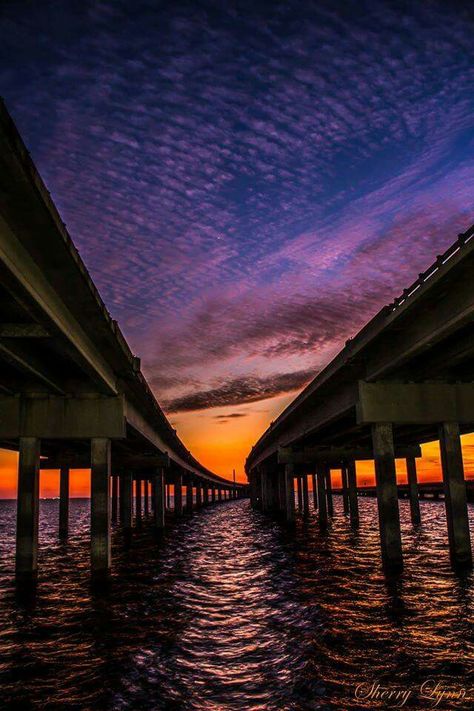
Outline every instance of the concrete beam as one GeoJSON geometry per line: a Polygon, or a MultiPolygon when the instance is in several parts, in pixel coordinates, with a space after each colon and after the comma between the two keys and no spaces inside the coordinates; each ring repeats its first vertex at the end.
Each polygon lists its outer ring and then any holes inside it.
{"type": "Polygon", "coordinates": [[[122,396],[111,397],[91,395],[78,397],[42,396],[23,398],[25,397],[5,396],[0,397],[0,438],[36,437],[41,439],[63,439],[124,438],[126,434],[124,414],[124,400],[122,396]]]}
{"type": "Polygon", "coordinates": [[[35,323],[0,323],[0,338],[46,338],[51,337],[49,333],[42,325],[35,323]]]}
{"type": "MultiPolygon", "coordinates": [[[[322,447],[309,447],[302,450],[294,450],[290,447],[279,447],[278,452],[278,463],[285,463],[304,464],[311,465],[321,463],[325,463],[335,465],[339,465],[343,462],[352,460],[355,461],[366,461],[374,459],[373,449],[366,448],[322,447]]],[[[413,446],[397,447],[395,450],[395,458],[422,457],[421,448],[418,444],[413,446]]]]}
{"type": "Polygon", "coordinates": [[[356,410],[358,424],[365,424],[389,422],[396,424],[436,424],[448,421],[470,424],[474,422],[474,383],[400,383],[388,381],[371,382],[359,381],[359,399],[356,410]]]}
{"type": "Polygon", "coordinates": [[[72,345],[77,354],[78,361],[82,363],[95,374],[98,379],[110,394],[116,394],[116,384],[113,372],[91,339],[72,315],[70,311],[50,283],[47,276],[33,259],[20,241],[0,215],[0,261],[31,299],[44,314],[56,332],[61,334],[72,345]]]}

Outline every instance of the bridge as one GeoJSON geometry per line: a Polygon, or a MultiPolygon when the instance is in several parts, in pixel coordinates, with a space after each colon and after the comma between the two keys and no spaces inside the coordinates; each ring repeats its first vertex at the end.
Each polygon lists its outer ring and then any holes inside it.
{"type": "Polygon", "coordinates": [[[325,528],[333,512],[331,469],[341,469],[344,505],[353,526],[359,525],[356,461],[374,460],[382,561],[386,569],[401,569],[403,562],[395,458],[406,459],[408,483],[406,489],[414,525],[420,522],[419,489],[417,480],[416,459],[421,456],[420,444],[439,439],[450,557],[453,567],[470,567],[472,560],[466,493],[460,435],[474,431],[474,227],[470,227],[392,303],[386,306],[368,323],[289,405],[253,446],[246,463],[253,507],[282,516],[291,524],[295,516],[294,479],[297,483],[298,500],[303,511],[308,507],[308,476],[312,477],[313,490],[321,527],[325,528]]]}
{"type": "Polygon", "coordinates": [[[211,504],[247,495],[247,486],[227,480],[203,467],[186,448],[162,412],[141,370],[140,361],[131,351],[117,323],[109,315],[3,103],[0,107],[0,447],[19,451],[17,513],[16,572],[18,580],[34,580],[37,573],[39,490],[40,469],[60,469],[60,496],[59,535],[68,536],[69,472],[75,468],[91,468],[91,571],[94,578],[107,577],[111,564],[111,519],[119,517],[125,533],[132,529],[133,486],[137,518],[150,507],[156,529],[164,529],[166,509],[171,507],[170,486],[174,489],[174,516],[211,504]]]}

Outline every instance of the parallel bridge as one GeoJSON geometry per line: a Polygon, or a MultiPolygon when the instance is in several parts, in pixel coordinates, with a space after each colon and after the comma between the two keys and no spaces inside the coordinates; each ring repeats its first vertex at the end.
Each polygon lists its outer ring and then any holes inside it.
{"type": "Polygon", "coordinates": [[[37,573],[39,469],[60,469],[60,533],[67,536],[70,468],[91,468],[91,565],[93,576],[105,576],[110,568],[110,518],[118,515],[126,532],[132,527],[132,488],[135,481],[137,517],[150,500],[156,528],[163,529],[170,485],[174,487],[174,515],[217,501],[245,496],[248,488],[217,475],[202,466],[184,446],[160,408],[140,368],[140,360],[131,351],[117,323],[109,315],[4,105],[0,103],[0,447],[19,450],[16,572],[19,578],[34,578],[37,573]],[[186,487],[185,501],[181,490],[186,487]]]}
{"type": "Polygon", "coordinates": [[[253,506],[282,514],[289,523],[294,520],[294,478],[298,485],[298,500],[307,510],[308,476],[312,476],[321,527],[325,527],[332,512],[330,469],[342,469],[344,504],[354,526],[358,526],[358,511],[355,461],[375,459],[376,481],[381,547],[384,564],[391,568],[402,567],[402,548],[394,458],[406,458],[413,523],[417,525],[420,520],[416,466],[416,458],[421,456],[420,443],[439,439],[440,443],[450,553],[453,566],[471,566],[472,560],[460,434],[474,431],[474,227],[470,227],[402,294],[378,313],[309,384],[271,425],[254,446],[246,462],[253,506]]]}

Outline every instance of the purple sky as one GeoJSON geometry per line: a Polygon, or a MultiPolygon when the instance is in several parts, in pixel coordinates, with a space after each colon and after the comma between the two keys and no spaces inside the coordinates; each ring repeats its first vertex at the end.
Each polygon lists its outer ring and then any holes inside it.
{"type": "Polygon", "coordinates": [[[0,90],[112,315],[117,318],[162,403],[174,412],[250,402],[298,389],[385,303],[391,300],[471,223],[474,180],[473,145],[474,18],[467,2],[274,2],[155,2],[136,1],[3,2],[0,11],[0,90]]]}

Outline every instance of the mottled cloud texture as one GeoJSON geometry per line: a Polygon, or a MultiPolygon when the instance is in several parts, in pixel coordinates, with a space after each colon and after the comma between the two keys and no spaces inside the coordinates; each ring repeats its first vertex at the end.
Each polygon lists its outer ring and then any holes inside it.
{"type": "MultiPolygon", "coordinates": [[[[235,379],[213,389],[197,391],[191,394],[182,396],[164,403],[164,405],[168,412],[176,412],[200,410],[228,405],[237,405],[241,403],[254,402],[273,397],[296,390],[307,384],[316,373],[313,371],[304,370],[295,372],[263,377],[248,377],[235,379]]],[[[244,416],[241,412],[227,415],[218,415],[217,419],[224,419],[238,418],[244,416]]]]}
{"type": "Polygon", "coordinates": [[[473,17],[467,3],[326,1],[273,3],[113,1],[64,2],[5,2],[0,9],[0,89],[113,316],[119,320],[159,398],[172,411],[235,405],[298,389],[385,303],[393,298],[472,221],[474,174],[473,153],[473,17]]]}

